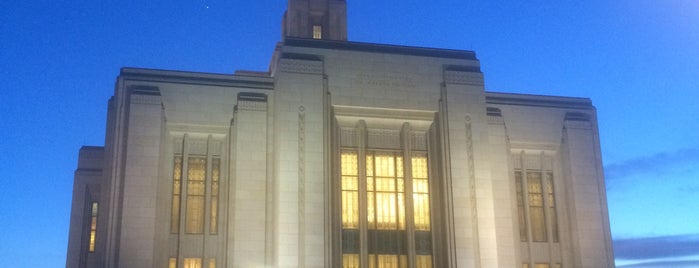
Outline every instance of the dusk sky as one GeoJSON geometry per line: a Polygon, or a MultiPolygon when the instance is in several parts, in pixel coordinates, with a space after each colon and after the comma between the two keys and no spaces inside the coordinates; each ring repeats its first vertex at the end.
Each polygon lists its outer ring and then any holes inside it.
{"type": "MultiPolygon", "coordinates": [[[[597,108],[612,234],[618,267],[699,267],[699,0],[536,1],[452,0],[421,1],[347,0],[349,41],[428,47],[474,50],[481,63],[487,91],[583,97],[590,98],[597,108]]],[[[122,66],[230,74],[237,70],[267,70],[275,44],[280,40],[280,22],[287,3],[283,0],[225,1],[221,0],[119,1],[1,0],[0,4],[0,150],[0,267],[65,267],[73,175],[81,145],[104,145],[107,103],[122,66]]]]}

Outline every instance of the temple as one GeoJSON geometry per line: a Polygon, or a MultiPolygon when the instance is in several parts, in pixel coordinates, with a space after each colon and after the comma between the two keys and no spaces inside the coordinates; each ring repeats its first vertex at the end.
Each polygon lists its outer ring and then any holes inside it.
{"type": "Polygon", "coordinates": [[[282,21],[282,39],[277,45],[268,71],[219,74],[134,68],[122,68],[108,106],[107,127],[104,147],[86,146],[80,149],[73,192],[67,267],[160,267],[175,268],[258,267],[434,268],[443,267],[520,267],[533,268],[614,267],[609,221],[595,106],[586,98],[486,92],[479,61],[474,51],[376,44],[347,41],[346,2],[341,0],[290,0],[282,21]]]}

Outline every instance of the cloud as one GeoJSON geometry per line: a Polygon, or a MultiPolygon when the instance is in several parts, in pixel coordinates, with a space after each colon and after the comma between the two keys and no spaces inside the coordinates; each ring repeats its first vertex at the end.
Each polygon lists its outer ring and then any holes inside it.
{"type": "Polygon", "coordinates": [[[699,260],[682,260],[680,261],[655,261],[624,265],[617,265],[616,268],[665,268],[669,267],[678,268],[694,268],[699,267],[699,260]]]}
{"type": "Polygon", "coordinates": [[[653,155],[636,158],[621,162],[607,165],[604,167],[606,180],[611,181],[616,180],[638,174],[651,173],[660,173],[677,170],[679,167],[687,165],[699,166],[699,147],[692,148],[687,148],[671,152],[664,152],[653,155]]]}
{"type": "MultiPolygon", "coordinates": [[[[663,236],[658,237],[640,238],[619,239],[613,240],[615,257],[617,259],[632,260],[655,259],[699,255],[699,234],[691,235],[663,236]]],[[[637,267],[635,266],[627,266],[630,267],[637,267]]]]}

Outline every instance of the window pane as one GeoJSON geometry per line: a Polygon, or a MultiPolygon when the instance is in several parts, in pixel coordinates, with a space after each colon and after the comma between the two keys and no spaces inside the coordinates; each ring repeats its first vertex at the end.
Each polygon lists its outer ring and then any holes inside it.
{"type": "Polygon", "coordinates": [[[429,194],[421,194],[417,193],[413,195],[414,217],[415,230],[422,231],[430,231],[430,219],[429,194]]]}
{"type": "Polygon", "coordinates": [[[209,260],[209,264],[208,268],[216,268],[216,259],[214,258],[210,258],[209,260]]]}
{"type": "Polygon", "coordinates": [[[184,258],[184,268],[202,268],[201,265],[201,258],[184,258]]]}
{"type": "Polygon", "coordinates": [[[343,152],[341,156],[341,169],[342,175],[354,176],[358,175],[357,170],[357,154],[354,152],[343,152]]]}
{"type": "Polygon", "coordinates": [[[416,268],[432,268],[432,256],[428,255],[416,255],[416,268]]]}
{"type": "Polygon", "coordinates": [[[174,156],[173,173],[173,193],[171,207],[171,220],[170,225],[171,229],[171,233],[175,233],[179,232],[180,208],[181,177],[182,175],[182,156],[174,156]]]}
{"type": "Polygon", "coordinates": [[[376,192],[376,211],[377,229],[387,229],[392,230],[397,229],[397,220],[396,193],[388,193],[376,192]]]}
{"type": "Polygon", "coordinates": [[[342,223],[343,229],[356,229],[360,227],[358,221],[359,217],[358,206],[358,193],[355,191],[342,191],[342,223]]]}
{"type": "Polygon", "coordinates": [[[430,210],[429,184],[428,173],[427,156],[422,153],[417,153],[412,156],[411,162],[412,166],[413,204],[413,209],[415,229],[417,231],[429,231],[431,227],[430,210]]]}
{"type": "Polygon", "coordinates": [[[342,256],[343,260],[342,262],[343,268],[359,268],[359,255],[357,254],[343,254],[342,256]]]}
{"type": "Polygon", "coordinates": [[[188,157],[187,192],[185,229],[186,233],[196,234],[203,233],[204,221],[205,190],[206,168],[206,157],[188,157]]]}
{"type": "Polygon", "coordinates": [[[386,268],[399,268],[398,255],[375,255],[371,254],[373,255],[369,255],[369,261],[370,259],[369,267],[386,268]]]}
{"type": "Polygon", "coordinates": [[[169,263],[168,267],[171,268],[177,268],[177,259],[175,258],[169,258],[169,263]]]}
{"type": "Polygon", "coordinates": [[[395,177],[395,159],[392,154],[382,153],[380,154],[376,154],[374,159],[375,163],[375,176],[379,177],[395,177]]]}
{"type": "Polygon", "coordinates": [[[422,154],[418,155],[417,154],[413,156],[412,161],[412,174],[413,178],[428,178],[427,157],[422,154]]]}
{"type": "Polygon", "coordinates": [[[322,26],[318,25],[313,25],[313,39],[321,39],[322,37],[322,26]]]}
{"type": "Polygon", "coordinates": [[[204,206],[204,196],[188,196],[187,199],[186,222],[186,226],[185,224],[186,233],[194,234],[203,233],[203,222],[204,218],[203,214],[204,206]]]}
{"type": "Polygon", "coordinates": [[[342,229],[359,229],[359,212],[358,187],[357,156],[356,152],[348,151],[344,151],[341,155],[341,188],[342,224],[342,229]]]}
{"type": "Polygon", "coordinates": [[[529,195],[529,212],[532,237],[532,241],[537,242],[543,242],[547,241],[546,226],[543,203],[543,194],[541,172],[527,172],[527,180],[529,195]]]}
{"type": "Polygon", "coordinates": [[[89,246],[89,252],[95,252],[96,233],[97,227],[98,206],[98,202],[92,202],[91,207],[90,227],[89,246]]]}

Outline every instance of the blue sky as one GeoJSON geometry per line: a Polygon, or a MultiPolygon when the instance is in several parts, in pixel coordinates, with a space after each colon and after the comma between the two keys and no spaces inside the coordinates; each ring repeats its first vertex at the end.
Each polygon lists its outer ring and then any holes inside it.
{"type": "MultiPolygon", "coordinates": [[[[480,1],[446,0],[427,1],[348,0],[349,39],[353,41],[474,50],[481,62],[488,91],[590,97],[597,108],[607,184],[609,207],[617,264],[621,267],[699,267],[699,134],[699,0],[544,1],[480,1]]],[[[0,2],[0,112],[4,115],[0,121],[0,175],[0,227],[0,266],[25,267],[64,267],[73,173],[80,145],[103,145],[107,99],[112,95],[115,78],[123,66],[221,73],[231,73],[237,70],[266,70],[274,45],[280,38],[280,21],[287,1],[278,0],[234,1],[213,0],[172,1],[89,1],[29,0],[0,2]]]]}

